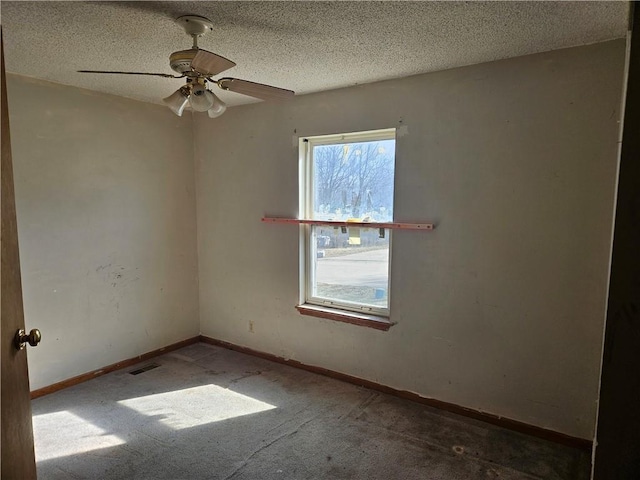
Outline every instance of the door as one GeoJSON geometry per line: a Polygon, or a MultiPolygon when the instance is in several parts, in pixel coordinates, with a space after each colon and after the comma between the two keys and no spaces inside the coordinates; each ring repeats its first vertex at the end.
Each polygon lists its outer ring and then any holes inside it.
{"type": "Polygon", "coordinates": [[[600,397],[595,456],[594,479],[599,480],[640,480],[640,231],[640,4],[633,3],[631,45],[629,53],[629,68],[619,176],[609,294],[609,305],[606,322],[604,354],[602,364],[600,397]]]}
{"type": "Polygon", "coordinates": [[[0,253],[1,272],[0,313],[1,404],[1,444],[1,478],[8,480],[36,479],[29,385],[26,349],[19,350],[13,343],[17,331],[24,328],[24,321],[14,193],[12,165],[3,45],[0,32],[1,82],[1,166],[0,171],[1,189],[0,208],[1,212],[0,253]]]}

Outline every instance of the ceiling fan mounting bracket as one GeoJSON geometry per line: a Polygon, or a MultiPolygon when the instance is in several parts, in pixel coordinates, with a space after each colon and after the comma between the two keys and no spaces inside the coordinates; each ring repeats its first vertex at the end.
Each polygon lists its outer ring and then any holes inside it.
{"type": "Polygon", "coordinates": [[[176,23],[182,26],[185,31],[187,35],[199,37],[204,35],[209,32],[213,31],[213,23],[208,19],[204,17],[193,15],[186,15],[177,18],[176,23]]]}

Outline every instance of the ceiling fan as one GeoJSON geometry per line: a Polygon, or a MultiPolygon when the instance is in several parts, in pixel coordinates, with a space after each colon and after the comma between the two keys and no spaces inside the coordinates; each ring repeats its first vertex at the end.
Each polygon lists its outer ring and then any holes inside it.
{"type": "Polygon", "coordinates": [[[213,30],[213,23],[207,18],[194,15],[187,15],[176,18],[176,23],[182,26],[187,34],[193,38],[193,45],[191,49],[178,51],[171,54],[169,58],[170,68],[180,75],[158,73],[90,70],[77,70],[81,73],[118,74],[158,76],[166,78],[186,78],[186,84],[162,101],[177,115],[181,116],[188,103],[194,111],[203,112],[208,112],[209,117],[216,118],[224,113],[226,109],[226,104],[207,88],[208,84],[215,84],[221,89],[246,95],[264,100],[280,100],[289,98],[294,95],[293,91],[240,79],[228,77],[215,80],[212,77],[235,66],[234,62],[214,53],[198,48],[198,38],[213,30]]]}

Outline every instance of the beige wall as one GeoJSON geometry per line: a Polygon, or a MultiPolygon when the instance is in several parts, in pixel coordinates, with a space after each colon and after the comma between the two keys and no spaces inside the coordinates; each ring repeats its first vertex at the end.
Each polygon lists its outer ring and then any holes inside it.
{"type": "Polygon", "coordinates": [[[27,329],[39,327],[44,335],[42,345],[29,351],[32,390],[201,333],[210,336],[446,401],[588,439],[592,438],[605,303],[616,165],[618,123],[625,41],[616,41],[299,97],[284,105],[257,104],[229,109],[221,119],[177,117],[163,107],[9,75],[9,98],[27,329]],[[434,221],[438,226],[434,232],[397,232],[393,238],[391,317],[399,323],[385,332],[299,315],[294,308],[298,298],[298,228],[260,223],[262,215],[298,215],[298,136],[398,127],[395,211],[398,221],[434,221]]]}
{"type": "Polygon", "coordinates": [[[28,352],[32,390],[199,334],[192,119],[176,117],[164,107],[10,75],[8,87],[26,327],[42,329],[42,344],[28,352]]]}
{"type": "Polygon", "coordinates": [[[214,122],[201,116],[194,119],[197,196],[201,331],[206,335],[413,392],[588,439],[593,435],[607,280],[617,156],[617,137],[625,42],[621,40],[305,96],[282,105],[256,104],[231,109],[214,122]],[[395,214],[398,221],[433,221],[438,225],[434,232],[396,232],[393,238],[391,312],[396,325],[386,332],[299,315],[294,308],[298,298],[298,228],[290,226],[260,224],[262,215],[296,216],[298,208],[298,136],[402,127],[397,143],[395,214]]]}

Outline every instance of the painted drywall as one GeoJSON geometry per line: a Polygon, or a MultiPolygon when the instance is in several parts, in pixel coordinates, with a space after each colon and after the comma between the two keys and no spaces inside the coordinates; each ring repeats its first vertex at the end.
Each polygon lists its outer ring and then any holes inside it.
{"type": "Polygon", "coordinates": [[[43,342],[28,352],[32,390],[183,340],[199,333],[197,277],[195,195],[191,118],[178,118],[164,107],[10,75],[8,89],[26,328],[40,328],[43,342]]]}
{"type": "Polygon", "coordinates": [[[285,104],[257,104],[234,108],[218,119],[194,118],[197,195],[201,331],[205,335],[438,399],[587,439],[593,438],[611,233],[625,41],[615,41],[299,97],[285,104]],[[436,222],[434,232],[395,232],[392,240],[391,313],[396,324],[387,332],[300,315],[294,308],[298,300],[298,229],[294,226],[261,224],[262,215],[298,216],[298,162],[297,139],[301,136],[401,127],[397,142],[395,220],[436,222]]]}

